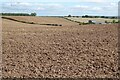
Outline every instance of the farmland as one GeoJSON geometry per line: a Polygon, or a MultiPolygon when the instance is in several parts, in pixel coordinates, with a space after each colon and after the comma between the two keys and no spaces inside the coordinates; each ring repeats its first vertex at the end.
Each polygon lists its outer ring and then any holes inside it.
{"type": "MultiPolygon", "coordinates": [[[[65,19],[60,18],[56,17],[40,17],[26,16],[28,17],[20,16],[7,16],[7,18],[11,18],[16,20],[29,22],[33,22],[41,24],[55,24],[68,25],[79,25],[76,23],[72,22],[65,19]]],[[[6,17],[6,16],[5,15],[5,17],[6,17]]]]}
{"type": "Polygon", "coordinates": [[[90,20],[91,20],[103,23],[106,21],[109,22],[113,22],[111,21],[115,20],[117,23],[118,19],[114,19],[101,18],[84,18],[78,17],[80,18],[74,17],[64,17],[73,21],[82,22],[86,23],[90,20]]]}
{"type": "Polygon", "coordinates": [[[118,77],[118,52],[117,54],[118,48],[117,49],[118,43],[118,39],[117,24],[113,24],[91,25],[80,25],[74,22],[69,21],[65,19],[56,17],[24,17],[21,16],[17,17],[9,17],[19,20],[32,22],[46,24],[50,23],[55,24],[61,24],[64,26],[55,26],[39,25],[22,23],[10,20],[4,19],[2,19],[2,49],[3,65],[2,74],[3,72],[3,77],[7,78],[12,77],[16,77],[18,78],[23,77],[27,78],[32,77],[41,78],[45,77],[52,78],[52,77],[57,78],[62,77],[67,78],[71,77],[72,78],[86,78],[84,77],[93,78],[114,78],[118,77]]]}

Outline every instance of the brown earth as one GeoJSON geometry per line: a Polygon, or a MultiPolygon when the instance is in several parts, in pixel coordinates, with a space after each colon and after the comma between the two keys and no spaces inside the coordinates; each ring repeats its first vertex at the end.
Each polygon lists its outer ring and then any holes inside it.
{"type": "Polygon", "coordinates": [[[24,21],[28,22],[26,21],[31,22],[33,22],[41,24],[60,24],[64,26],[72,25],[76,26],[74,25],[80,25],[78,23],[72,22],[62,18],[54,17],[42,17],[28,16],[4,16],[10,18],[17,20],[24,21]]]}
{"type": "Polygon", "coordinates": [[[70,77],[73,78],[77,77],[82,78],[86,77],[91,78],[95,77],[96,78],[114,78],[118,77],[118,55],[117,51],[118,41],[117,24],[101,25],[91,25],[77,26],[69,25],[58,27],[41,26],[41,25],[26,24],[8,20],[3,20],[2,44],[3,50],[3,77],[33,77],[41,78],[42,77],[62,77],[66,78],[70,77]]]}

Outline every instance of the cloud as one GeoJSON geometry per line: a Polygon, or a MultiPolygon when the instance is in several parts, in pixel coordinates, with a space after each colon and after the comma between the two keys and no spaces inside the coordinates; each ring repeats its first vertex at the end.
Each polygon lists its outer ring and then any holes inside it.
{"type": "Polygon", "coordinates": [[[77,10],[88,10],[89,8],[89,6],[85,6],[77,5],[71,8],[74,10],[74,9],[77,10]]]}
{"type": "Polygon", "coordinates": [[[41,7],[39,7],[35,10],[45,10],[45,8],[41,7]]]}
{"type": "Polygon", "coordinates": [[[7,3],[3,3],[3,6],[31,6],[32,4],[31,3],[23,2],[9,2],[7,3]]]}
{"type": "Polygon", "coordinates": [[[86,2],[106,2],[108,0],[83,0],[86,2]]]}
{"type": "Polygon", "coordinates": [[[74,10],[85,11],[102,11],[102,8],[100,7],[86,6],[81,5],[77,5],[75,6],[74,6],[70,9],[74,10]]]}
{"type": "Polygon", "coordinates": [[[21,2],[19,3],[18,4],[18,5],[25,6],[31,6],[33,4],[25,2],[23,2],[25,3],[21,2]]]}
{"type": "MultiPolygon", "coordinates": [[[[73,14],[78,15],[90,13],[88,14],[104,14],[108,13],[112,15],[117,13],[117,3],[111,2],[110,3],[102,2],[104,0],[97,0],[99,1],[88,3],[71,3],[73,2],[66,3],[62,2],[64,3],[57,2],[51,3],[47,2],[41,3],[36,3],[20,2],[16,2],[10,3],[12,2],[7,3],[3,3],[3,8],[2,8],[4,12],[35,12],[41,15],[54,15],[69,14],[73,14]]],[[[94,1],[96,0],[91,0],[94,1]]],[[[84,0],[86,1],[88,0],[84,0]]]]}
{"type": "Polygon", "coordinates": [[[56,10],[57,11],[61,10],[65,8],[63,5],[54,3],[48,3],[50,4],[46,3],[48,4],[43,4],[39,3],[41,4],[37,4],[34,6],[38,7],[37,10],[41,10],[54,11],[56,10]]]}
{"type": "Polygon", "coordinates": [[[53,8],[55,8],[60,9],[58,8],[63,8],[63,5],[57,4],[46,4],[46,6],[53,8]]]}
{"type": "Polygon", "coordinates": [[[32,5],[31,3],[19,2],[12,2],[14,3],[8,2],[10,3],[3,3],[2,6],[2,12],[9,12],[7,13],[12,12],[12,13],[15,12],[21,12],[19,13],[23,12],[22,13],[26,12],[24,13],[29,13],[33,10],[32,5]]]}
{"type": "Polygon", "coordinates": [[[47,3],[41,4],[43,3],[39,3],[35,5],[38,6],[44,7],[55,8],[63,8],[63,5],[54,3],[47,3]]]}
{"type": "Polygon", "coordinates": [[[111,12],[109,11],[116,12],[118,11],[118,4],[113,2],[114,3],[108,3],[104,6],[102,6],[102,9],[106,12],[108,11],[111,12]]]}
{"type": "Polygon", "coordinates": [[[0,2],[118,2],[120,0],[32,0],[34,1],[26,0],[1,0],[0,2]]]}

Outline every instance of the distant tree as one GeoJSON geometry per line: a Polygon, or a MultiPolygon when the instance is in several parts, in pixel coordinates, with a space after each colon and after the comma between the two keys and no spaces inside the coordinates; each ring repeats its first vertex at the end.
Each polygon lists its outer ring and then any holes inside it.
{"type": "Polygon", "coordinates": [[[82,16],[82,18],[85,18],[85,16],[82,16]]]}
{"type": "Polygon", "coordinates": [[[38,14],[34,13],[31,13],[31,16],[36,16],[38,14]]]}
{"type": "Polygon", "coordinates": [[[71,17],[71,15],[68,15],[68,17],[71,17]]]}
{"type": "Polygon", "coordinates": [[[115,20],[113,20],[112,23],[115,23],[115,20]]]}
{"type": "Polygon", "coordinates": [[[111,17],[111,19],[116,19],[116,17],[111,17]]]}
{"type": "Polygon", "coordinates": [[[118,20],[118,23],[120,23],[120,20],[118,20]]]}
{"type": "Polygon", "coordinates": [[[29,14],[25,13],[0,13],[1,15],[6,16],[31,16],[29,14]]]}
{"type": "Polygon", "coordinates": [[[105,16],[101,16],[101,18],[105,18],[105,16]]]}
{"type": "Polygon", "coordinates": [[[108,23],[106,20],[105,23],[108,23]]]}
{"type": "Polygon", "coordinates": [[[86,15],[85,14],[85,18],[88,18],[90,16],[86,15]]]}
{"type": "Polygon", "coordinates": [[[88,23],[91,23],[89,24],[93,23],[92,20],[89,20],[88,23]]]}

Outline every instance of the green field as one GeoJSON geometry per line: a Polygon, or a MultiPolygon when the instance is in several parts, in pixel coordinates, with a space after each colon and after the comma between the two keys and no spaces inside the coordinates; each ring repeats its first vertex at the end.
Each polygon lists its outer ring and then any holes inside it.
{"type": "Polygon", "coordinates": [[[104,23],[105,21],[109,22],[113,22],[113,20],[115,20],[115,22],[118,22],[118,19],[114,19],[101,18],[84,18],[78,17],[80,18],[74,17],[64,17],[67,19],[74,21],[81,22],[88,23],[89,20],[92,20],[98,22],[104,23]]]}

